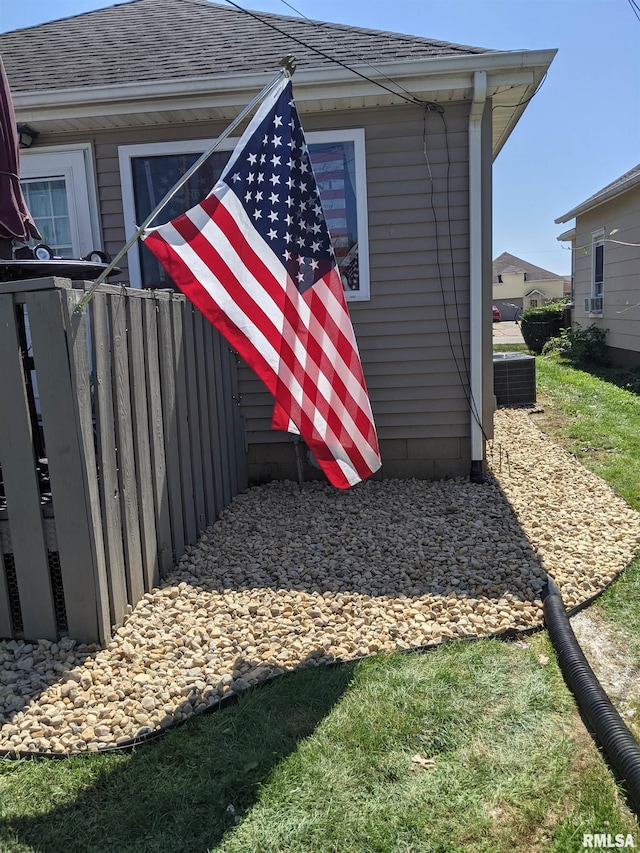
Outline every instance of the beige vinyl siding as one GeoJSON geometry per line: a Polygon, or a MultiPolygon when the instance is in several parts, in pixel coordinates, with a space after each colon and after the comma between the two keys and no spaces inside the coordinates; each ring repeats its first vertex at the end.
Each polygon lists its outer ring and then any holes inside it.
{"type": "MultiPolygon", "coordinates": [[[[445,106],[445,126],[439,115],[414,106],[301,115],[305,131],[364,127],[365,131],[371,295],[370,301],[349,303],[379,435],[383,447],[394,440],[446,440],[459,448],[458,455],[468,454],[469,406],[467,399],[469,328],[468,181],[468,104],[450,103],[445,106]],[[426,120],[426,157],[423,145],[426,120]]],[[[211,123],[100,132],[93,139],[104,250],[114,255],[125,242],[118,157],[118,145],[216,137],[223,127],[211,123]]],[[[272,400],[252,371],[242,365],[238,384],[248,445],[290,442],[288,435],[270,430],[272,400]]],[[[121,263],[123,281],[127,280],[126,260],[121,263]]],[[[461,469],[468,472],[468,456],[461,469]]]]}
{"type": "Polygon", "coordinates": [[[607,343],[612,348],[640,353],[640,250],[638,246],[625,246],[620,243],[640,243],[640,187],[636,186],[622,195],[578,217],[576,222],[574,283],[575,291],[575,305],[574,320],[582,326],[593,324],[608,331],[607,343]],[[593,233],[604,228],[604,235],[607,240],[604,245],[604,312],[602,317],[590,316],[584,311],[584,298],[591,296],[593,252],[591,245],[593,233]]]}

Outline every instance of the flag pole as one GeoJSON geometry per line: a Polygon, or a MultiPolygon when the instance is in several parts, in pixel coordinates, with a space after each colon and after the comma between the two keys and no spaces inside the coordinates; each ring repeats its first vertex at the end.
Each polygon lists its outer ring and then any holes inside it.
{"type": "Polygon", "coordinates": [[[188,170],[169,191],[136,231],[87,291],[74,309],[74,314],[81,314],[91,299],[95,291],[104,281],[152,222],[167,205],[180,189],[205,162],[218,147],[236,128],[253,109],[286,77],[291,77],[295,69],[295,60],[293,56],[287,55],[280,61],[281,69],[275,76],[253,99],[216,139],[213,143],[188,170]]]}

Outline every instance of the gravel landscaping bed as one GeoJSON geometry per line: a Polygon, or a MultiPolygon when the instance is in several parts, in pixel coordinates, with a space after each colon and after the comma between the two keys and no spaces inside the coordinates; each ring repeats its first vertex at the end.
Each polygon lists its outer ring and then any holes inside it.
{"type": "Polygon", "coordinates": [[[0,642],[0,751],[68,753],[104,749],[166,727],[218,703],[223,696],[296,667],[433,644],[445,638],[484,636],[542,625],[541,590],[547,571],[555,577],[568,607],[592,597],[626,566],[640,546],[640,516],[602,482],[540,432],[525,410],[498,410],[490,481],[477,486],[466,481],[368,481],[345,493],[322,484],[271,483],[238,496],[161,586],[145,595],[104,650],[82,646],[69,641],[32,643],[0,642]]]}

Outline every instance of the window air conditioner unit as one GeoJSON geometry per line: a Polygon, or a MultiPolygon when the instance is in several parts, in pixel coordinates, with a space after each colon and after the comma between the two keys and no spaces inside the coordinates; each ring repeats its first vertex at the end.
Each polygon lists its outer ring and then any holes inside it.
{"type": "Polygon", "coordinates": [[[603,296],[598,296],[600,297],[585,298],[584,303],[584,308],[585,312],[590,313],[596,313],[601,314],[603,311],[603,296]]]}

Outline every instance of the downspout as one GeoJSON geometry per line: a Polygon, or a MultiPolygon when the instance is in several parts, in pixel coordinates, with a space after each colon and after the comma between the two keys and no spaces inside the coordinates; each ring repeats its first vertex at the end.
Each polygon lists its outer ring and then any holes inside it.
{"type": "Polygon", "coordinates": [[[485,71],[475,71],[473,82],[473,96],[470,113],[468,133],[469,165],[470,281],[470,394],[471,482],[483,482],[484,445],[482,424],[483,410],[483,327],[485,319],[483,315],[483,303],[482,188],[482,122],[487,94],[487,76],[485,71]]]}

